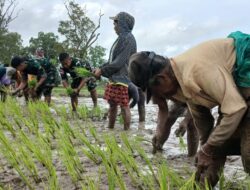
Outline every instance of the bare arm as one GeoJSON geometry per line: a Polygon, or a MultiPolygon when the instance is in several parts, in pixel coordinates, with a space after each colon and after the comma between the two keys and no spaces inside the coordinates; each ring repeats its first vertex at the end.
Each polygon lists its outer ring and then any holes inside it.
{"type": "Polygon", "coordinates": [[[42,85],[46,79],[48,77],[41,77],[36,86],[35,89],[39,89],[37,88],[42,85]]]}
{"type": "Polygon", "coordinates": [[[68,82],[65,80],[63,80],[62,83],[65,89],[66,88],[68,87],[68,82]]]}
{"type": "Polygon", "coordinates": [[[173,102],[173,104],[170,108],[170,110],[168,110],[168,105],[165,99],[158,99],[153,97],[154,103],[158,104],[159,109],[158,114],[158,119],[156,133],[153,139],[153,145],[155,150],[161,150],[163,145],[168,138],[170,133],[171,128],[172,126],[180,115],[183,114],[183,113],[185,109],[185,104],[178,102],[173,102]]]}

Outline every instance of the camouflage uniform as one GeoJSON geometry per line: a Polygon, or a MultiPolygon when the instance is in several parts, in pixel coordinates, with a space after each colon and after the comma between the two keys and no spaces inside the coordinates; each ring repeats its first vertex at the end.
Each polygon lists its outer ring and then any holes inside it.
{"type": "MultiPolygon", "coordinates": [[[[72,58],[72,60],[71,65],[69,69],[67,68],[62,67],[60,68],[60,72],[62,80],[64,80],[68,81],[68,79],[67,72],[71,77],[72,79],[71,88],[76,88],[80,85],[81,81],[85,78],[78,76],[78,75],[75,70],[75,68],[84,68],[90,71],[92,71],[92,69],[89,63],[85,61],[85,62],[82,61],[78,59],[74,58],[72,58]]],[[[97,86],[94,78],[90,78],[86,83],[88,88],[88,91],[91,91],[97,87],[95,86],[97,86]]]]}
{"type": "Polygon", "coordinates": [[[35,75],[38,82],[42,77],[46,77],[46,79],[43,84],[38,87],[37,92],[36,92],[39,97],[43,92],[44,96],[50,96],[52,91],[53,87],[57,86],[60,82],[60,79],[57,73],[56,67],[50,63],[49,59],[45,58],[37,59],[33,59],[31,58],[27,60],[27,65],[26,69],[22,72],[22,76],[23,80],[28,80],[28,74],[35,75]]]}

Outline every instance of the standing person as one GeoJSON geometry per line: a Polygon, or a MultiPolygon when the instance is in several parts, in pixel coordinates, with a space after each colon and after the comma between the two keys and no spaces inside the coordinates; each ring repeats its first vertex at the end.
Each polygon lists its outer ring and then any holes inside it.
{"type": "Polygon", "coordinates": [[[218,182],[219,174],[225,163],[227,155],[241,155],[244,168],[247,173],[250,173],[250,112],[249,108],[250,102],[250,73],[249,69],[250,51],[250,35],[242,34],[241,32],[231,33],[230,38],[213,40],[202,43],[198,46],[194,47],[182,54],[171,59],[153,54],[150,59],[150,52],[143,52],[135,54],[131,58],[129,71],[132,82],[147,91],[147,100],[152,96],[154,101],[159,105],[158,120],[158,132],[154,138],[156,141],[160,141],[164,136],[164,125],[167,118],[168,111],[166,107],[166,99],[170,98],[174,100],[186,103],[190,111],[199,134],[201,147],[197,155],[197,163],[196,180],[204,184],[206,179],[212,187],[218,182]],[[216,106],[219,106],[219,117],[214,128],[214,119],[211,113],[211,109],[216,106]]]}
{"type": "Polygon", "coordinates": [[[11,66],[17,70],[21,72],[22,80],[20,84],[15,90],[12,94],[16,94],[20,91],[23,90],[30,93],[32,100],[36,100],[40,99],[42,94],[43,94],[45,98],[45,102],[49,105],[50,105],[51,99],[51,95],[53,87],[57,86],[59,82],[57,74],[57,71],[54,65],[50,63],[48,59],[44,59],[39,61],[36,59],[20,57],[21,56],[15,56],[11,61],[11,66]],[[30,74],[36,76],[36,82],[33,87],[29,87],[28,84],[28,75],[30,74]]]}
{"type": "Polygon", "coordinates": [[[95,78],[84,78],[80,76],[77,73],[75,69],[78,68],[85,68],[90,71],[92,71],[92,69],[89,63],[85,61],[84,62],[78,59],[70,57],[68,53],[61,53],[59,56],[59,60],[62,66],[60,69],[60,72],[62,80],[63,86],[67,89],[69,85],[68,82],[68,78],[67,73],[69,73],[72,79],[71,88],[75,91],[71,95],[71,100],[72,110],[75,112],[78,104],[78,99],[79,93],[81,89],[85,84],[86,83],[92,99],[95,108],[97,105],[97,101],[96,82],[95,78]]]}
{"type": "Polygon", "coordinates": [[[109,78],[109,84],[106,86],[104,98],[108,101],[109,105],[109,121],[108,128],[114,128],[116,118],[117,114],[118,104],[121,108],[121,111],[124,122],[124,128],[125,130],[129,129],[131,117],[129,105],[128,89],[128,85],[129,81],[127,75],[128,77],[128,64],[130,56],[137,51],[136,41],[132,33],[135,21],[133,16],[125,12],[121,12],[114,17],[110,17],[114,23],[114,29],[118,37],[115,41],[111,48],[109,57],[109,61],[100,67],[96,69],[94,73],[97,78],[103,76],[109,78]]]}

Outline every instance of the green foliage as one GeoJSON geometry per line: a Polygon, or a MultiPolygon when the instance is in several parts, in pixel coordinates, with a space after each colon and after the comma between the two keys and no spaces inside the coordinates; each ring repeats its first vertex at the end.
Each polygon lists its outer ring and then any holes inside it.
{"type": "Polygon", "coordinates": [[[93,77],[94,75],[94,74],[85,68],[75,68],[76,73],[80,76],[83,77],[93,77]]]}
{"type": "Polygon", "coordinates": [[[35,79],[28,81],[28,87],[31,88],[35,88],[35,87],[37,84],[37,80],[35,79]]]}
{"type": "Polygon", "coordinates": [[[184,152],[187,148],[187,146],[184,141],[183,137],[179,137],[179,146],[182,152],[183,151],[184,152]]]}
{"type": "Polygon", "coordinates": [[[71,87],[67,87],[69,88],[66,88],[67,95],[70,96],[74,93],[74,91],[71,87]]]}
{"type": "Polygon", "coordinates": [[[13,32],[9,32],[0,29],[0,62],[4,63],[5,64],[10,64],[11,57],[15,55],[19,54],[22,48],[22,43],[21,36],[17,33],[13,32]]]}
{"type": "Polygon", "coordinates": [[[104,63],[105,63],[104,57],[105,55],[105,48],[102,47],[97,45],[98,46],[92,47],[90,47],[89,50],[88,54],[88,58],[93,67],[98,67],[104,63]]]}
{"type": "Polygon", "coordinates": [[[30,45],[28,48],[30,53],[34,53],[35,51],[38,47],[42,47],[44,51],[46,57],[55,58],[57,57],[60,52],[64,51],[64,49],[62,45],[63,44],[58,41],[59,39],[59,37],[53,33],[51,32],[47,33],[41,32],[39,32],[37,37],[31,37],[29,41],[30,45]]]}
{"type": "Polygon", "coordinates": [[[66,39],[63,43],[66,50],[71,54],[82,59],[87,58],[87,56],[88,48],[98,39],[99,33],[95,33],[100,26],[100,20],[102,15],[100,14],[99,18],[99,22],[97,26],[94,23],[86,14],[87,10],[86,11],[86,7],[83,8],[78,4],[73,1],[69,1],[65,3],[65,4],[68,14],[68,20],[62,21],[60,21],[58,32],[66,38],[66,39]]]}

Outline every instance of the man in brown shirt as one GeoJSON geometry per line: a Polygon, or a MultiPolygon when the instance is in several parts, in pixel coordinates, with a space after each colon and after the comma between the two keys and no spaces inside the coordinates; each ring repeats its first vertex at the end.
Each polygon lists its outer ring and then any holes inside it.
{"type": "Polygon", "coordinates": [[[236,59],[236,55],[233,38],[213,40],[202,43],[192,48],[180,55],[170,59],[148,52],[143,52],[135,54],[130,58],[130,65],[129,70],[130,80],[147,92],[147,100],[153,97],[153,101],[159,105],[157,133],[154,138],[155,141],[161,141],[162,135],[164,138],[164,124],[167,119],[166,99],[171,99],[178,102],[183,102],[187,104],[195,123],[195,125],[199,133],[201,146],[200,150],[197,154],[197,163],[196,179],[203,183],[207,179],[211,186],[215,185],[219,178],[219,172],[224,165],[227,155],[237,154],[241,154],[244,167],[246,172],[250,173],[250,114],[246,111],[250,102],[248,102],[250,95],[250,90],[247,88],[238,88],[235,83],[232,74],[233,69],[236,59]],[[214,119],[211,113],[211,109],[219,105],[219,117],[216,124],[214,124],[214,119]]]}

